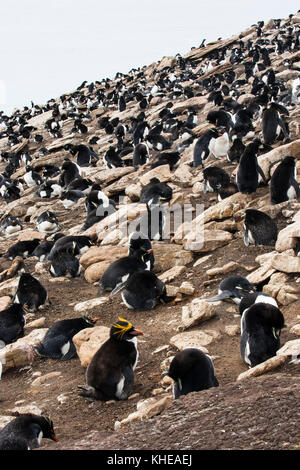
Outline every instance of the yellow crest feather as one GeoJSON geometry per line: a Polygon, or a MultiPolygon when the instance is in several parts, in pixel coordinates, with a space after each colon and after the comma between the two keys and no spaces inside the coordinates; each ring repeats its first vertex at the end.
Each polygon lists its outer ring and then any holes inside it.
{"type": "Polygon", "coordinates": [[[119,330],[121,331],[116,331],[112,334],[120,336],[120,338],[121,340],[124,335],[124,334],[132,328],[132,324],[125,319],[124,319],[120,317],[118,319],[119,322],[124,322],[128,324],[126,325],[121,325],[117,323],[114,324],[113,327],[119,330]]]}

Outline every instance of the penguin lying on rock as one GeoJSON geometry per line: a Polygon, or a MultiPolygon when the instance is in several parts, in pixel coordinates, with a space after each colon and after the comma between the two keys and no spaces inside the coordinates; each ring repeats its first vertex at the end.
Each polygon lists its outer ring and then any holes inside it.
{"type": "Polygon", "coordinates": [[[273,305],[265,303],[255,303],[243,312],[241,319],[241,336],[240,349],[243,360],[251,367],[253,367],[276,355],[277,350],[280,348],[280,335],[281,329],[285,327],[283,314],[278,308],[273,305]]]}
{"type": "Polygon", "coordinates": [[[222,300],[227,298],[231,298],[236,304],[240,304],[241,300],[243,296],[249,293],[253,293],[255,290],[255,286],[252,284],[245,278],[241,276],[229,276],[221,281],[219,285],[218,292],[218,296],[213,297],[204,299],[208,302],[212,302],[222,300]]]}
{"type": "Polygon", "coordinates": [[[174,380],[173,389],[173,395],[174,399],[192,392],[196,392],[218,386],[219,384],[215,374],[213,362],[210,356],[206,354],[199,349],[195,348],[186,348],[178,352],[177,352],[170,365],[169,370],[167,375],[174,380]]]}
{"type": "Polygon", "coordinates": [[[173,192],[171,187],[164,182],[160,182],[159,178],[152,178],[148,184],[142,188],[140,195],[140,202],[145,203],[149,205],[156,204],[160,202],[167,202],[171,200],[173,192]]]}
{"type": "Polygon", "coordinates": [[[42,438],[47,438],[58,442],[58,438],[54,430],[53,423],[49,418],[42,416],[31,414],[21,414],[8,423],[0,432],[0,450],[30,450],[41,447],[40,446],[42,438]]]}
{"type": "Polygon", "coordinates": [[[76,356],[76,349],[74,344],[72,341],[73,336],[83,329],[93,327],[98,319],[97,317],[92,319],[85,316],[84,317],[62,320],[55,323],[49,328],[41,343],[35,347],[35,351],[39,356],[48,357],[55,359],[68,360],[76,356]]]}
{"type": "Polygon", "coordinates": [[[111,327],[109,339],[101,346],[92,359],[87,369],[86,376],[86,382],[87,388],[79,387],[80,391],[78,394],[89,400],[100,400],[105,401],[112,400],[126,400],[131,393],[134,382],[134,370],[137,364],[138,359],[137,340],[137,335],[143,335],[142,331],[135,329],[131,323],[123,318],[119,318],[119,320],[111,327]]]}
{"type": "Polygon", "coordinates": [[[8,235],[15,233],[23,229],[23,227],[20,221],[17,217],[13,216],[7,216],[1,221],[0,233],[3,232],[8,235]]]}

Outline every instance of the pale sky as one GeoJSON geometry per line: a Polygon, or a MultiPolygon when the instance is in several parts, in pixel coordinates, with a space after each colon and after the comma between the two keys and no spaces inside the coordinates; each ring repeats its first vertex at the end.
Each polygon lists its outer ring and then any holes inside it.
{"type": "Polygon", "coordinates": [[[48,0],[0,0],[0,110],[10,114],[14,107],[30,106],[30,100],[37,104],[44,104],[48,100],[74,90],[86,79],[89,83],[106,77],[113,78],[117,72],[127,73],[131,68],[144,66],[159,60],[164,56],[187,53],[193,46],[198,47],[204,37],[209,42],[221,37],[224,39],[240,32],[260,20],[267,21],[271,18],[287,18],[290,13],[295,14],[299,8],[299,2],[295,0],[226,0],[48,0]]]}

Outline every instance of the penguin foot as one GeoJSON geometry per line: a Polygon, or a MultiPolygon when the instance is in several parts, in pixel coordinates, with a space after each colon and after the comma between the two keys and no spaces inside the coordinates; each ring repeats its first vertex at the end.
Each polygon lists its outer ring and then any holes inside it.
{"type": "Polygon", "coordinates": [[[90,389],[78,385],[77,388],[79,389],[78,394],[83,397],[87,400],[90,401],[94,401],[95,399],[95,390],[91,388],[88,388],[90,389]]]}

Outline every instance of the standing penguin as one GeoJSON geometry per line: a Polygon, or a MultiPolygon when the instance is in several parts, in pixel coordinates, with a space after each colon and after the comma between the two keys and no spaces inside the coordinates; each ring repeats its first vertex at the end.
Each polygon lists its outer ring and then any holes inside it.
{"type": "Polygon", "coordinates": [[[149,183],[142,188],[140,195],[140,202],[145,203],[149,205],[156,204],[162,201],[169,201],[172,199],[173,189],[164,182],[160,182],[159,178],[151,178],[149,183]]]}
{"type": "Polygon", "coordinates": [[[139,330],[135,329],[132,324],[123,318],[119,318],[119,321],[111,327],[109,339],[101,346],[92,359],[87,369],[86,376],[86,380],[87,388],[79,387],[80,391],[80,395],[90,400],[98,400],[107,401],[112,399],[117,400],[126,400],[131,393],[134,382],[134,370],[138,361],[137,336],[144,334],[139,330]]]}
{"type": "Polygon", "coordinates": [[[127,280],[117,285],[110,295],[113,296],[120,291],[122,291],[121,295],[124,303],[129,309],[133,309],[141,311],[153,309],[159,302],[164,303],[166,296],[166,288],[164,283],[151,271],[137,271],[130,275],[127,280]]]}
{"type": "Polygon", "coordinates": [[[16,418],[9,422],[0,432],[0,450],[30,450],[41,447],[40,446],[42,438],[47,438],[58,442],[58,438],[54,431],[53,422],[47,417],[31,414],[19,414],[16,418]]]}
{"type": "Polygon", "coordinates": [[[277,301],[272,297],[270,295],[263,292],[255,292],[253,293],[245,294],[241,300],[240,304],[239,305],[239,312],[242,317],[243,312],[254,304],[257,303],[265,303],[270,304],[276,307],[278,307],[277,301]]]}
{"type": "Polygon", "coordinates": [[[274,172],[271,178],[270,185],[271,202],[275,205],[288,200],[300,197],[300,192],[299,185],[296,179],[296,171],[295,158],[291,156],[287,156],[277,167],[274,172]]]}
{"type": "Polygon", "coordinates": [[[248,194],[255,192],[258,187],[259,183],[259,173],[266,184],[266,179],[264,174],[258,163],[257,156],[258,150],[261,143],[259,139],[254,139],[253,142],[248,145],[244,151],[240,159],[236,177],[236,181],[238,189],[241,193],[248,194]]]}
{"type": "Polygon", "coordinates": [[[27,309],[32,312],[36,312],[39,308],[41,306],[45,304],[48,298],[47,291],[42,284],[29,273],[22,273],[20,277],[18,287],[13,301],[20,304],[27,309]]]}
{"type": "Polygon", "coordinates": [[[61,170],[61,174],[59,180],[59,184],[62,186],[67,186],[75,179],[77,179],[81,177],[82,172],[80,166],[70,160],[70,158],[65,158],[64,162],[62,165],[61,170]]]}
{"type": "Polygon", "coordinates": [[[208,302],[219,301],[227,298],[231,298],[236,304],[240,304],[241,300],[243,296],[249,293],[254,293],[255,289],[254,285],[249,282],[245,277],[239,276],[233,275],[235,276],[230,276],[222,280],[219,285],[218,292],[218,296],[204,299],[208,302]]]}
{"type": "Polygon", "coordinates": [[[154,257],[153,250],[151,253],[152,247],[152,245],[150,241],[143,233],[135,231],[130,234],[128,241],[128,256],[134,255],[141,249],[146,251],[150,253],[149,258],[149,259],[146,263],[148,269],[152,270],[154,265],[154,257]]]}
{"type": "Polygon", "coordinates": [[[241,340],[240,347],[243,360],[251,367],[253,367],[276,355],[277,350],[280,348],[280,332],[284,326],[284,318],[282,313],[278,308],[273,305],[265,303],[256,303],[244,311],[241,320],[241,340]]]}
{"type": "Polygon", "coordinates": [[[282,130],[285,140],[288,140],[289,138],[288,132],[285,124],[280,117],[280,112],[286,115],[290,115],[289,114],[288,110],[284,107],[275,102],[271,102],[269,106],[265,108],[262,114],[262,122],[261,122],[264,144],[269,145],[273,144],[274,142],[279,136],[282,130]]]}
{"type": "Polygon", "coordinates": [[[230,148],[230,143],[228,133],[225,128],[226,127],[219,127],[216,129],[218,133],[218,137],[216,138],[211,139],[209,143],[209,148],[210,154],[211,154],[216,158],[218,159],[222,157],[227,157],[228,159],[228,152],[230,148]]]}
{"type": "Polygon", "coordinates": [[[149,160],[149,150],[148,146],[146,142],[141,142],[134,146],[133,161],[133,165],[135,169],[136,171],[140,165],[145,165],[149,160]]]}
{"type": "Polygon", "coordinates": [[[252,209],[247,209],[245,212],[244,226],[245,230],[244,235],[244,242],[247,247],[249,244],[271,246],[275,246],[276,241],[278,232],[276,222],[269,216],[263,212],[258,210],[252,209]]]}
{"type": "Polygon", "coordinates": [[[35,171],[33,169],[31,166],[26,166],[26,172],[23,178],[25,182],[28,187],[32,187],[37,185],[41,185],[43,182],[43,180],[41,176],[35,171]]]}
{"type": "Polygon", "coordinates": [[[203,165],[203,160],[204,160],[209,156],[210,152],[209,146],[212,139],[216,139],[218,136],[218,131],[215,129],[210,129],[201,136],[196,142],[193,153],[193,166],[196,167],[200,165],[204,166],[203,165]]]}
{"type": "Polygon", "coordinates": [[[21,305],[16,303],[12,303],[8,308],[0,312],[0,346],[6,345],[11,343],[24,336],[25,317],[24,319],[25,313],[21,305]]]}
{"type": "Polygon", "coordinates": [[[56,277],[67,276],[65,277],[73,278],[79,276],[81,270],[81,266],[78,260],[74,255],[75,246],[75,242],[73,242],[73,247],[65,250],[61,250],[54,253],[54,254],[51,258],[51,265],[49,271],[52,277],[56,277]]]}
{"type": "Polygon", "coordinates": [[[35,347],[35,351],[39,356],[48,357],[55,359],[68,360],[76,356],[76,349],[72,340],[73,336],[83,329],[90,328],[94,326],[98,318],[94,318],[92,319],[84,315],[83,317],[63,320],[56,322],[48,329],[45,336],[40,344],[35,347]]]}
{"type": "Polygon", "coordinates": [[[186,348],[178,352],[177,352],[170,365],[169,370],[167,375],[174,380],[173,389],[173,395],[174,399],[192,392],[196,392],[218,386],[219,384],[215,374],[214,366],[211,357],[200,350],[196,348],[186,348]]]}

